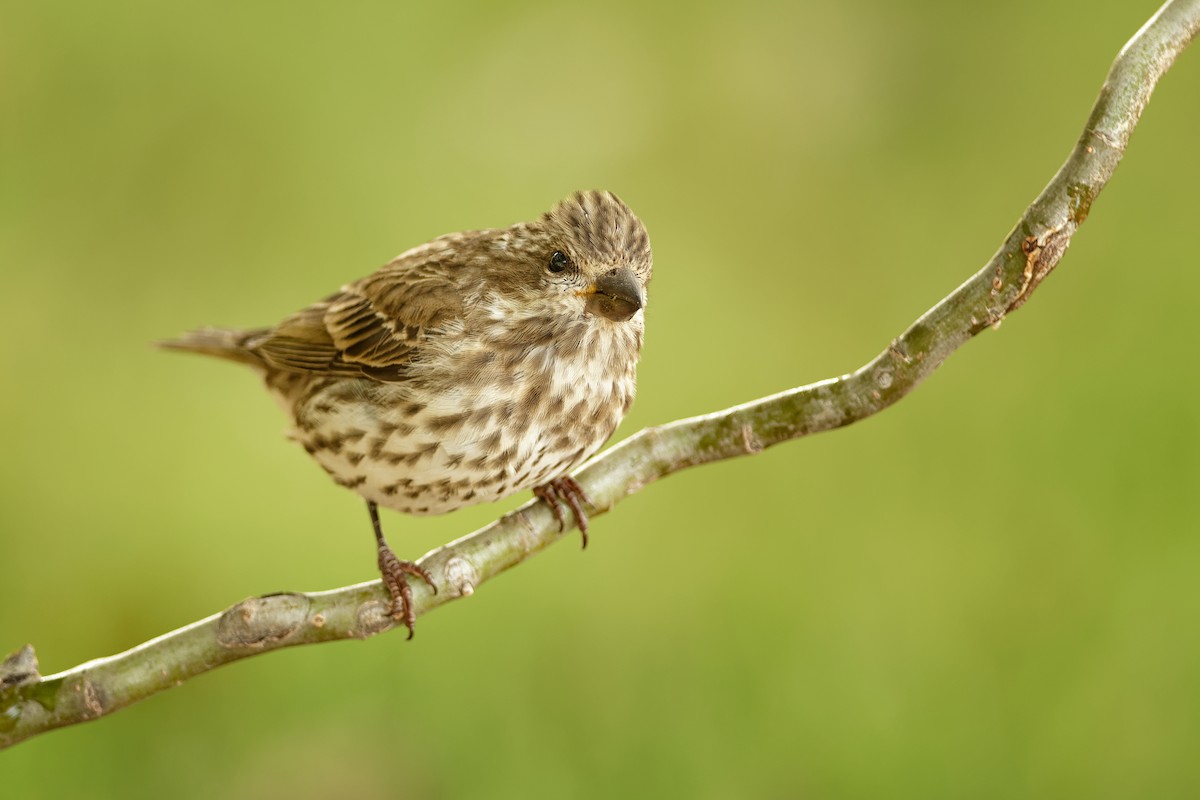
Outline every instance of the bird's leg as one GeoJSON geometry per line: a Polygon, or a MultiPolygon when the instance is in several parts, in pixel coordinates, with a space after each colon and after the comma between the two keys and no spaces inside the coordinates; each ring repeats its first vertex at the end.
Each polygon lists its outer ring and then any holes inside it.
{"type": "Polygon", "coordinates": [[[405,578],[406,574],[421,578],[430,586],[435,595],[438,591],[430,573],[416,563],[399,559],[387,544],[383,536],[376,503],[372,501],[366,501],[371,519],[377,544],[378,564],[383,583],[392,599],[390,614],[395,618],[400,618],[408,629],[408,639],[412,639],[414,631],[415,614],[412,607],[412,591],[405,578]]]}
{"type": "Polygon", "coordinates": [[[588,518],[583,508],[584,503],[591,505],[591,500],[577,481],[569,475],[564,475],[533,489],[533,493],[549,505],[559,525],[560,532],[565,529],[565,521],[562,504],[566,504],[572,511],[581,534],[582,548],[586,548],[588,541],[588,518]]]}

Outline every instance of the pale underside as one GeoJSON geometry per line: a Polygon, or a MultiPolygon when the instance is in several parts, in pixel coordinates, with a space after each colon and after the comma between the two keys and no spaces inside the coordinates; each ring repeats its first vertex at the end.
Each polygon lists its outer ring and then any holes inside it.
{"type": "Polygon", "coordinates": [[[598,450],[615,429],[634,399],[636,364],[643,334],[643,312],[620,324],[584,313],[554,321],[553,329],[530,339],[528,322],[516,308],[494,295],[470,304],[463,318],[450,321],[430,339],[425,352],[408,365],[404,381],[382,382],[366,378],[268,372],[267,383],[297,424],[291,434],[338,483],[383,506],[415,515],[438,514],[540,485],[571,471],[598,450]]]}

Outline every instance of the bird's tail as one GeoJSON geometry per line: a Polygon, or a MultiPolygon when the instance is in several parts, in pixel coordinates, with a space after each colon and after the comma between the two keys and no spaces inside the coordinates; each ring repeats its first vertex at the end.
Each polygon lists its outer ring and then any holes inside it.
{"type": "Polygon", "coordinates": [[[266,329],[255,329],[247,330],[220,328],[204,328],[186,333],[181,338],[157,342],[158,346],[167,349],[200,353],[241,363],[260,368],[264,366],[263,360],[247,346],[248,342],[264,333],[266,329]]]}

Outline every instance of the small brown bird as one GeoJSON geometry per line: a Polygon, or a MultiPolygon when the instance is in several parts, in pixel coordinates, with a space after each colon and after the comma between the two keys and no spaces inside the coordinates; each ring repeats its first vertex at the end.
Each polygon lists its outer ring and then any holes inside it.
{"type": "Polygon", "coordinates": [[[448,234],[404,252],[380,270],[270,327],[246,330],[202,329],[162,346],[226,358],[254,367],[294,421],[293,436],[337,483],[365,497],[376,537],[379,568],[392,599],[392,612],[413,632],[414,616],[406,572],[437,588],[427,570],[395,556],[382,536],[377,505],[416,515],[438,514],[531,488],[551,506],[562,527],[564,503],[572,509],[587,542],[586,495],[568,473],[599,449],[629,409],[635,394],[635,369],[643,339],[646,286],[652,274],[651,246],[644,226],[628,206],[610,192],[578,192],[535,220],[503,228],[448,234]]]}

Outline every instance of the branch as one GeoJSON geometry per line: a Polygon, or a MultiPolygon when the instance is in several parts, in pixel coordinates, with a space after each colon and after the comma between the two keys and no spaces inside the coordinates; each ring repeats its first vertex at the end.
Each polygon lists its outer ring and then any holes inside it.
{"type": "MultiPolygon", "coordinates": [[[[1027,210],[986,266],[917,320],[872,361],[852,373],[767,397],[719,412],[646,429],[593,459],[576,476],[596,503],[590,513],[598,515],[655,480],[688,467],[757,452],[781,442],[847,425],[881,411],[908,394],[964,343],[1024,304],[1056,265],[1098,194],[1112,175],[1156,83],[1200,29],[1200,0],[1169,0],[1125,46],[1115,60],[1081,136],[1062,168],[1027,210]]],[[[27,646],[0,665],[0,748],[45,731],[101,717],[220,665],[283,647],[376,635],[396,625],[386,613],[388,598],[377,580],[320,593],[287,593],[247,599],[222,612],[110,657],[94,660],[46,678],[39,675],[33,649],[27,646]]],[[[475,588],[563,537],[548,507],[535,500],[484,528],[430,552],[421,561],[443,590],[434,597],[420,582],[413,587],[417,615],[474,592],[475,588]]]]}

